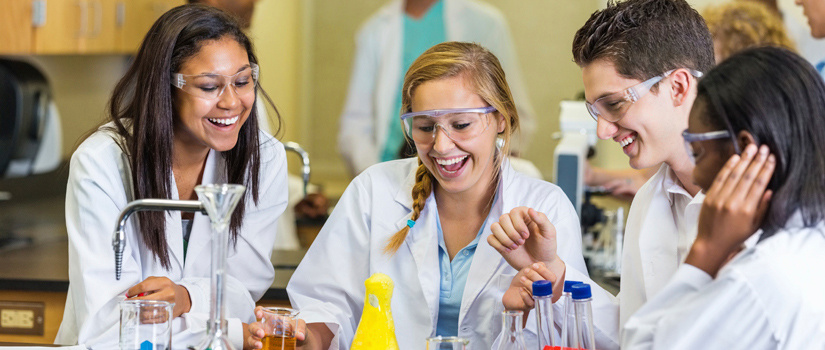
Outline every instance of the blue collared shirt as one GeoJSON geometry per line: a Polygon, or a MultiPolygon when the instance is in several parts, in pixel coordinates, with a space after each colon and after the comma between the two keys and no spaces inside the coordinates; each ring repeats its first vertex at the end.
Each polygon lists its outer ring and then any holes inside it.
{"type": "Polygon", "coordinates": [[[439,242],[440,284],[439,309],[436,330],[436,335],[447,336],[457,336],[458,324],[462,298],[468,275],[477,245],[486,225],[486,219],[474,240],[456,254],[451,262],[447,251],[440,220],[436,213],[436,219],[439,242]]]}

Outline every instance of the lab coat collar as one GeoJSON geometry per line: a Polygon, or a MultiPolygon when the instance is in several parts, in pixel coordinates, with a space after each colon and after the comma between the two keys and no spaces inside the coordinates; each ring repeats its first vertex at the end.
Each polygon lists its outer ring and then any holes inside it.
{"type": "Polygon", "coordinates": [[[680,195],[686,196],[692,200],[695,196],[691,196],[680,182],[673,169],[668,166],[667,170],[664,177],[662,184],[662,189],[667,195],[668,202],[672,206],[675,200],[675,196],[680,195]]]}

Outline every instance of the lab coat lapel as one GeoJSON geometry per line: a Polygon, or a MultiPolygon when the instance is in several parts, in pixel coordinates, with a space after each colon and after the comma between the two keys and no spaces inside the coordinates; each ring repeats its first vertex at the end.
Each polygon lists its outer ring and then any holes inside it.
{"type": "MultiPolygon", "coordinates": [[[[199,213],[195,213],[186,256],[191,259],[197,259],[202,256],[212,258],[209,249],[212,239],[210,220],[206,215],[199,213]]],[[[219,159],[220,153],[210,149],[206,162],[202,179],[201,184],[212,184],[226,181],[224,176],[218,174],[226,174],[223,170],[223,162],[219,159]]],[[[202,266],[197,266],[207,264],[207,261],[200,261],[195,264],[185,264],[183,269],[188,271],[193,272],[200,268],[202,271],[202,266]]],[[[177,223],[180,224],[180,219],[177,223]]]]}
{"type": "MultiPolygon", "coordinates": [[[[184,261],[182,235],[181,211],[168,211],[164,212],[166,220],[165,231],[168,249],[171,253],[172,259],[170,262],[177,263],[177,268],[171,269],[173,271],[183,271],[184,261]]],[[[171,199],[180,199],[174,175],[170,175],[171,181],[171,199]]]]}
{"type": "MultiPolygon", "coordinates": [[[[438,250],[436,218],[436,203],[432,194],[426,201],[421,214],[413,227],[409,231],[405,241],[407,247],[402,246],[401,249],[409,249],[415,264],[420,285],[429,309],[433,326],[436,321],[440,283],[440,270],[438,256],[438,250]]],[[[412,200],[411,191],[415,181],[415,171],[417,164],[416,162],[404,183],[396,194],[395,200],[409,210],[409,214],[401,218],[396,224],[396,229],[399,230],[406,225],[411,216],[412,210],[412,200]]]]}
{"type": "Polygon", "coordinates": [[[668,235],[678,235],[678,230],[674,220],[670,201],[663,185],[659,184],[646,211],[639,235],[639,247],[646,299],[648,299],[657,293],[669,280],[669,276],[665,276],[671,271],[675,271],[676,261],[668,258],[676,247],[668,242],[677,242],[668,235]]]}

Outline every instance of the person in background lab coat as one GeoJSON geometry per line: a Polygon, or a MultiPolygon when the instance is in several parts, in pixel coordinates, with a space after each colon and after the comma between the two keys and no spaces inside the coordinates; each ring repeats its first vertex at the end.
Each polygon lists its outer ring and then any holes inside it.
{"type": "Polygon", "coordinates": [[[515,154],[526,149],[534,128],[534,114],[521,78],[520,70],[507,23],[499,10],[483,2],[472,0],[395,0],[381,8],[364,23],[356,37],[356,51],[345,106],[340,119],[340,128],[338,138],[338,148],[352,175],[357,175],[373,164],[383,161],[397,159],[405,142],[402,128],[398,121],[402,94],[400,90],[404,75],[413,60],[431,46],[444,41],[462,41],[479,43],[497,56],[505,70],[508,82],[516,101],[522,127],[510,147],[515,154]]]}
{"type": "Polygon", "coordinates": [[[490,226],[503,215],[528,210],[553,229],[545,233],[556,241],[568,273],[586,277],[587,273],[582,257],[580,230],[575,210],[558,186],[515,172],[506,161],[511,133],[519,127],[519,117],[500,64],[493,54],[475,43],[447,42],[432,47],[413,63],[404,81],[403,109],[407,135],[415,144],[419,156],[374,165],[356,177],[348,187],[287,286],[290,301],[307,323],[307,339],[304,349],[346,349],[350,346],[364,306],[364,281],[374,273],[381,272],[390,276],[395,284],[391,307],[400,349],[421,349],[426,338],[434,335],[457,336],[469,339],[471,348],[489,349],[501,327],[502,295],[517,271],[483,238],[491,234],[490,226]]]}
{"type": "Polygon", "coordinates": [[[623,348],[688,349],[825,349],[825,300],[822,296],[825,284],[825,197],[825,85],[814,68],[801,57],[785,49],[765,47],[743,52],[728,59],[709,72],[700,83],[684,139],[695,159],[694,180],[706,193],[699,220],[698,235],[684,263],[665,287],[628,320],[623,331],[623,348]],[[758,236],[758,244],[740,252],[743,241],[758,236]]]}
{"type": "Polygon", "coordinates": [[[194,188],[198,184],[237,183],[246,185],[247,191],[232,216],[230,226],[231,241],[227,259],[226,298],[229,337],[237,348],[244,347],[244,323],[253,322],[255,303],[271,285],[275,272],[268,258],[276,235],[272,227],[286,206],[286,164],[283,146],[269,134],[259,131],[255,110],[258,70],[250,41],[233,18],[216,9],[198,5],[178,6],[161,16],[148,33],[128,71],[115,88],[110,107],[110,120],[82,143],[72,157],[67,188],[66,215],[69,240],[70,284],[63,320],[55,343],[79,344],[102,349],[118,348],[119,301],[125,298],[174,301],[173,348],[194,346],[204,337],[210,306],[211,228],[206,215],[175,212],[139,213],[127,227],[122,279],[116,281],[111,245],[112,225],[123,208],[132,200],[144,198],[197,199],[194,188]]]}

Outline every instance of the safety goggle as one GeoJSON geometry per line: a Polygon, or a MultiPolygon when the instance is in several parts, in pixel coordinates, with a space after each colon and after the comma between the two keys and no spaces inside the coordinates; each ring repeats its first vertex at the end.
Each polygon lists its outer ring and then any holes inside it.
{"type": "Polygon", "coordinates": [[[691,133],[686,130],[684,130],[682,134],[687,152],[691,162],[695,165],[696,159],[704,154],[705,150],[698,141],[704,141],[718,139],[730,138],[734,145],[735,152],[739,155],[740,151],[737,143],[733,138],[730,132],[726,130],[722,130],[703,133],[691,133]]]}
{"type": "Polygon", "coordinates": [[[401,120],[405,131],[406,136],[417,142],[429,142],[434,139],[438,127],[440,127],[448,137],[454,141],[465,141],[475,137],[484,132],[489,125],[489,121],[488,114],[496,111],[496,108],[492,106],[487,107],[473,108],[439,109],[406,113],[401,116],[401,120]]]}
{"type": "Polygon", "coordinates": [[[245,96],[255,91],[258,82],[259,72],[259,67],[254,63],[250,63],[249,67],[247,67],[233,75],[210,74],[190,75],[178,73],[172,73],[171,80],[172,85],[193,96],[205,99],[212,100],[218,99],[224,92],[227,86],[231,85],[234,91],[237,96],[245,96]]]}
{"type": "MultiPolygon", "coordinates": [[[[655,76],[645,81],[618,92],[605,96],[599,98],[592,103],[585,102],[588,111],[593,119],[598,121],[598,117],[610,122],[617,122],[623,118],[629,108],[638,100],[649,92],[652,86],[666,78],[676,70],[670,70],[660,75],[655,76]]],[[[690,74],[697,78],[703,77],[703,73],[698,71],[688,70],[690,74]]]]}

